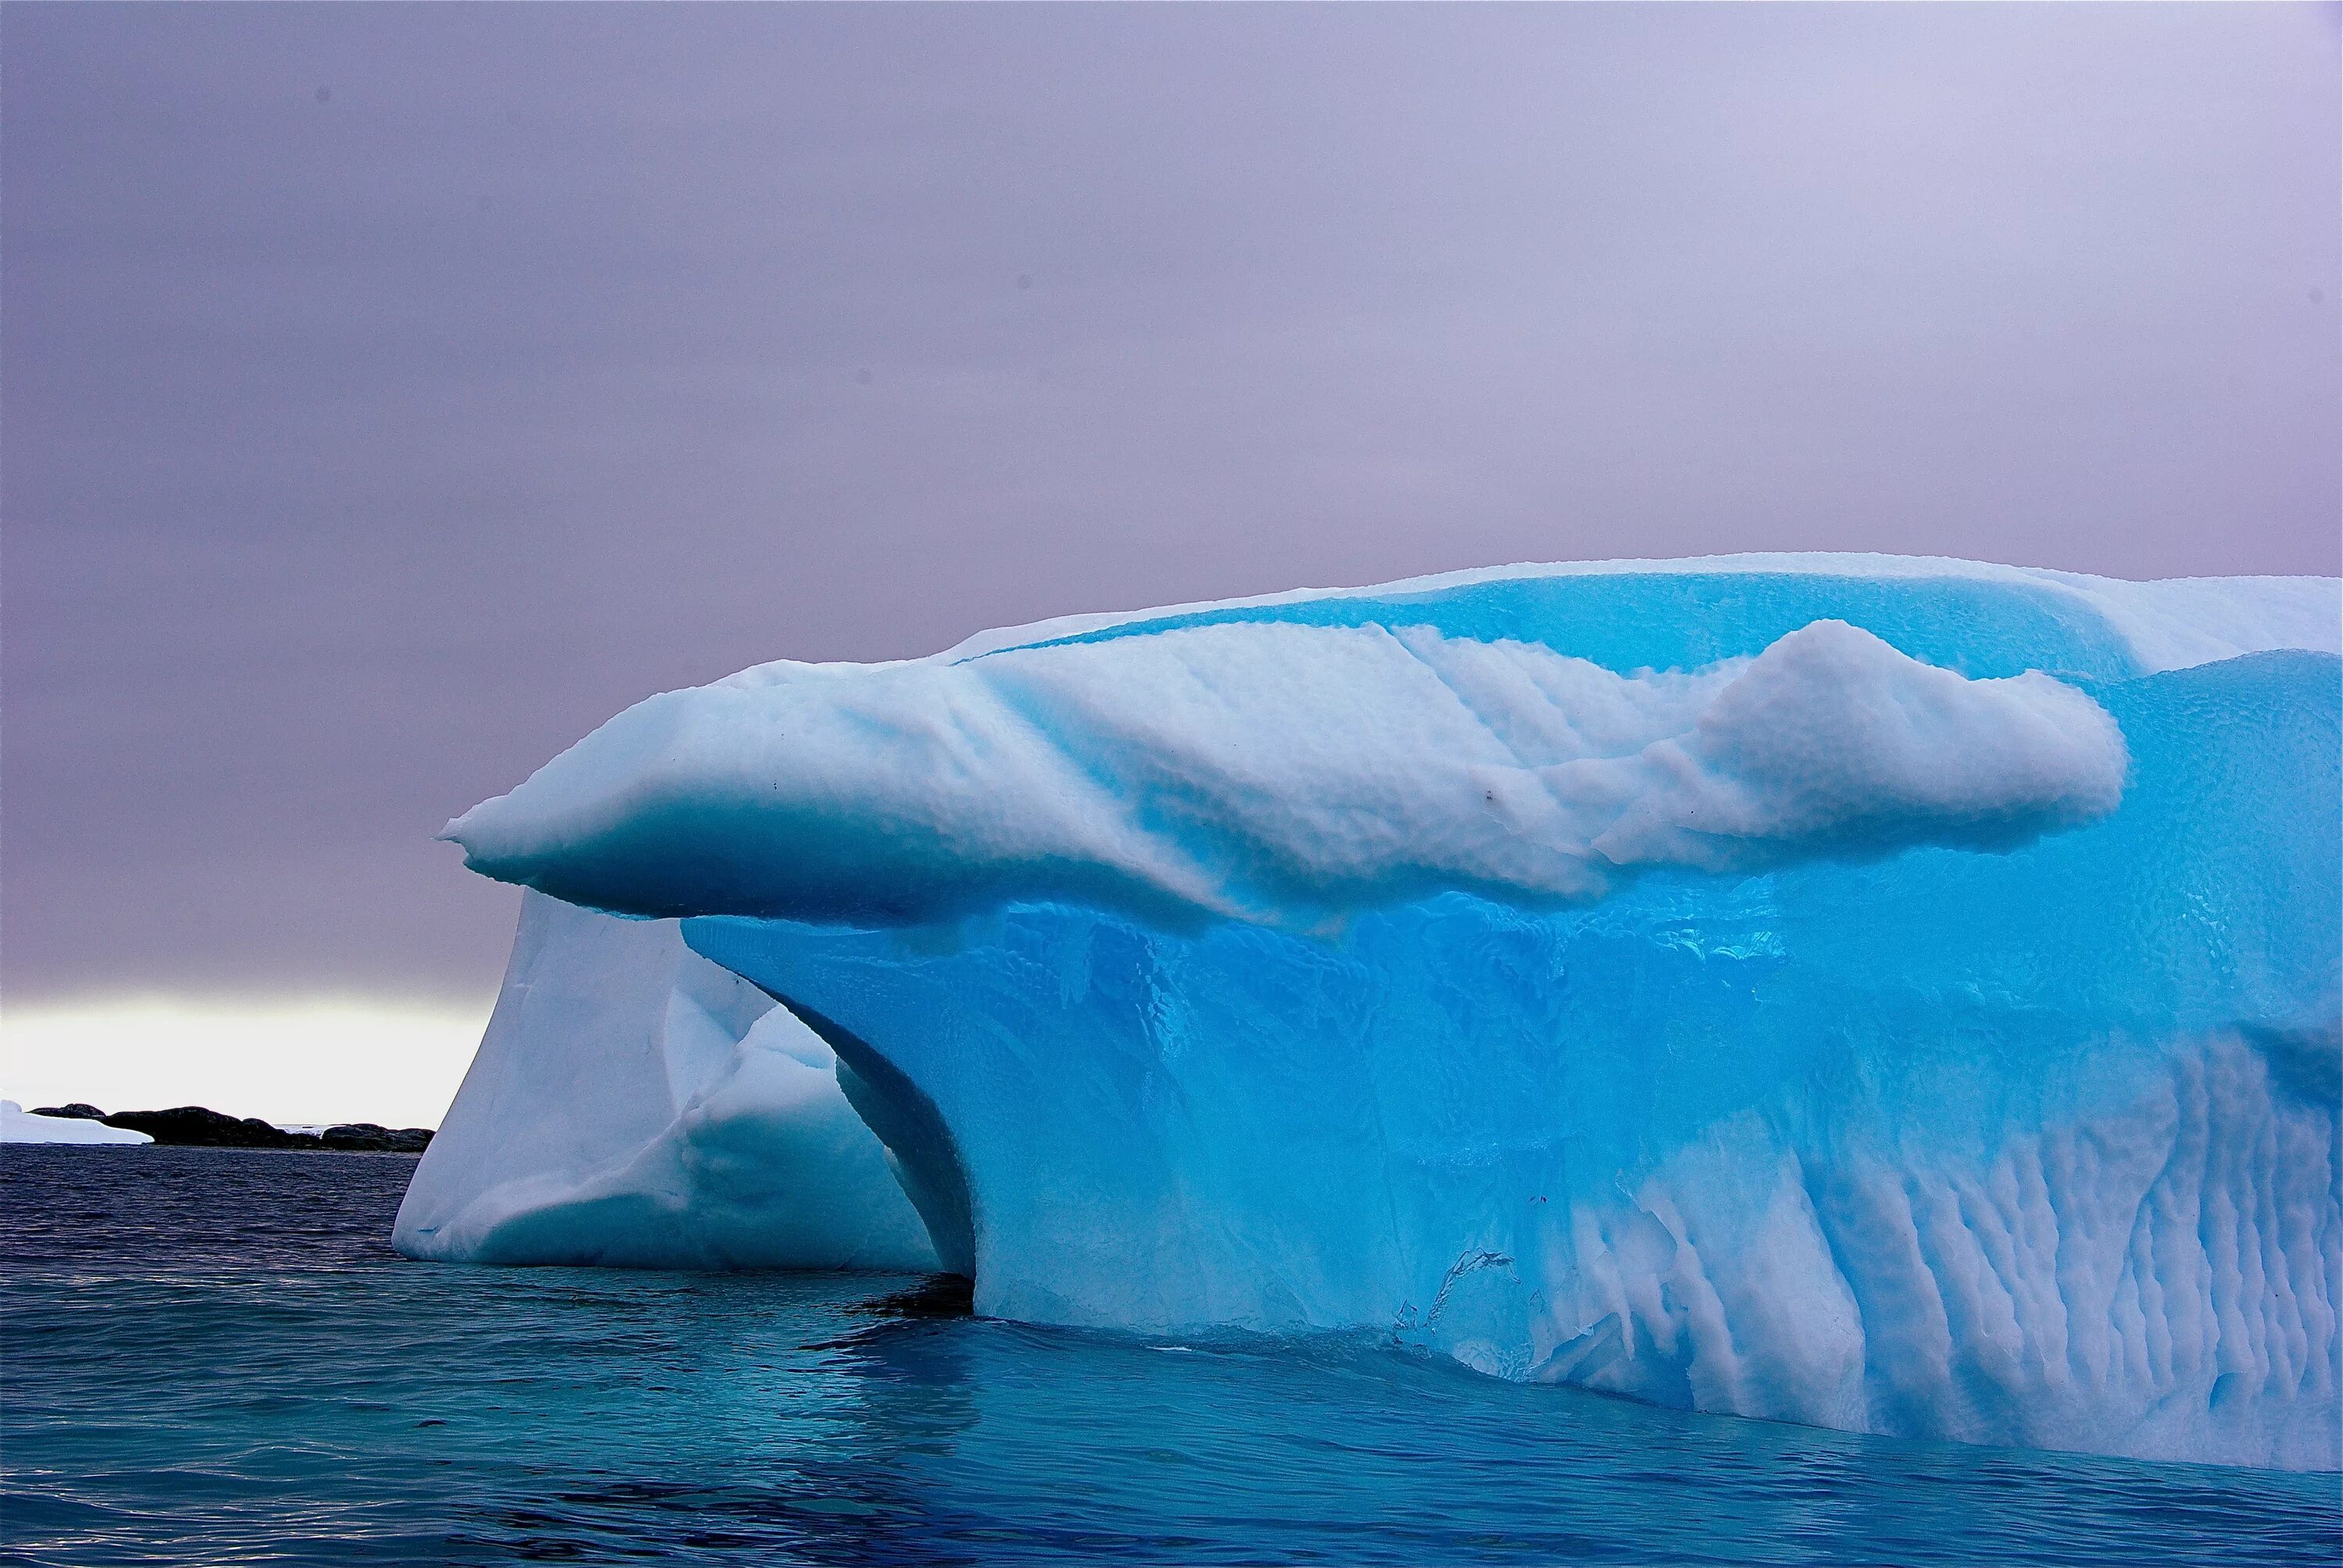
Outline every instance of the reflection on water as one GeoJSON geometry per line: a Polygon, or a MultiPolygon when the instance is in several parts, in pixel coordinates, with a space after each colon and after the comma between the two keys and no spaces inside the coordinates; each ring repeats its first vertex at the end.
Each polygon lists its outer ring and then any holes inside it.
{"type": "Polygon", "coordinates": [[[2334,1479],[1915,1443],[1657,1411],[1564,1390],[1503,1384],[1364,1342],[1159,1342],[980,1322],[934,1282],[872,1276],[685,1275],[407,1264],[383,1241],[411,1161],[387,1156],[8,1148],[0,1223],[6,1319],[5,1487],[0,1533],[18,1560],[38,1563],[614,1561],[804,1563],[1236,1562],[2332,1563],[2343,1515],[2334,1479]]]}

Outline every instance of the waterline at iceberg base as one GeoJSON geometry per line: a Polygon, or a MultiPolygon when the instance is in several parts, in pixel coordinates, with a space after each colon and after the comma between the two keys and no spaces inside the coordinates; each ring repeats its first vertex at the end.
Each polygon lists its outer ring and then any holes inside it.
{"type": "Polygon", "coordinates": [[[996,633],[932,659],[880,668],[773,666],[639,706],[451,828],[478,869],[537,889],[490,1039],[399,1216],[402,1251],[488,1260],[836,1263],[914,1208],[937,1261],[972,1278],[980,1313],[1131,1331],[1371,1331],[1508,1378],[1574,1383],[1668,1405],[1879,1432],[2310,1470],[2339,1463],[2343,1211],[2338,594],[2331,579],[2145,583],[1883,558],[1774,558],[1656,566],[1527,568],[996,633]],[[750,1049],[769,996],[821,1038],[787,1094],[750,1049]],[[739,1026],[693,1033],[710,984],[737,975],[759,990],[739,1026]],[[690,952],[628,970],[559,955],[618,940],[690,952]]]}

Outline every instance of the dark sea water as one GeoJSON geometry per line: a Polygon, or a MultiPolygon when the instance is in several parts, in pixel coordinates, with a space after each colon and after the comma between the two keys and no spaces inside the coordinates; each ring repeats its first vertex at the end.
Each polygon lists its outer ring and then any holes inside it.
{"type": "Polygon", "coordinates": [[[12,1147],[1,1151],[0,1559],[40,1564],[327,1563],[1009,1563],[1032,1562],[1288,1563],[2336,1563],[2343,1533],[2337,1479],[1885,1441],[1645,1408],[1569,1391],[1512,1386],[1370,1345],[1332,1342],[1182,1346],[980,1322],[911,1278],[469,1269],[402,1261],[385,1241],[413,1160],[391,1155],[12,1147]]]}

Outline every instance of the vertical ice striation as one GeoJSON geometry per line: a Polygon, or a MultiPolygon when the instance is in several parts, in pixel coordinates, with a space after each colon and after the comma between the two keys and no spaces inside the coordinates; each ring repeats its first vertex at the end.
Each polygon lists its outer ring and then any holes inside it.
{"type": "Polygon", "coordinates": [[[452,829],[478,869],[585,903],[683,920],[690,949],[782,1000],[835,1048],[856,1109],[886,1144],[945,1265],[973,1273],[980,1312],[1099,1327],[1370,1330],[1509,1377],[1574,1382],[1680,1406],[1889,1432],[2301,1468],[2338,1464],[2343,1295],[2343,859],[2336,585],[2292,581],[2133,585],[1948,563],[1840,559],[1510,572],[995,634],[929,662],[874,668],[776,666],[642,705],[452,829]]]}

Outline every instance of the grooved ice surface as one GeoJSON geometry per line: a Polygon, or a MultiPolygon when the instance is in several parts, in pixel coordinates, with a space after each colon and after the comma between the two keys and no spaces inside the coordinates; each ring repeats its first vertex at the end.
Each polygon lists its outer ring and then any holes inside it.
{"type": "Polygon", "coordinates": [[[671,921],[624,920],[528,894],[506,984],[475,1062],[417,1172],[397,1216],[393,1244],[408,1256],[466,1261],[671,1267],[934,1268],[925,1231],[888,1168],[884,1149],[841,1097],[829,1048],[754,987],[688,951],[671,921]]]}
{"type": "Polygon", "coordinates": [[[2299,1468],[2337,1465],[2343,1285],[2337,974],[2343,937],[2336,584],[2296,579],[2135,585],[1953,563],[1835,558],[1500,573],[994,634],[933,660],[880,668],[773,666],[642,705],[452,829],[478,869],[585,903],[687,919],[690,946],[781,998],[834,1046],[948,1264],[973,1269],[981,1312],[1108,1327],[1374,1328],[1505,1376],[1575,1382],[1672,1404],[1875,1431],[2299,1468]]]}

